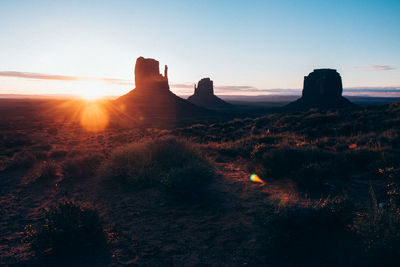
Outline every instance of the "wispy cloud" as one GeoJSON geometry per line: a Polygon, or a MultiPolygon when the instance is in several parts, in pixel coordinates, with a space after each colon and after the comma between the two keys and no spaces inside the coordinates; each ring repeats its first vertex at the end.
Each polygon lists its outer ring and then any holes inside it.
{"type": "Polygon", "coordinates": [[[255,87],[251,86],[244,86],[246,85],[236,86],[229,85],[225,86],[216,86],[215,89],[220,90],[229,90],[246,91],[251,91],[260,90],[255,87]]]}
{"type": "Polygon", "coordinates": [[[81,78],[72,76],[54,75],[48,74],[34,73],[28,72],[8,71],[0,71],[0,76],[4,77],[23,78],[34,79],[53,80],[71,81],[76,80],[81,80],[79,79],[81,78]]]}
{"type": "Polygon", "coordinates": [[[187,89],[190,88],[190,89],[194,88],[195,83],[191,84],[170,84],[170,87],[177,88],[187,89]]]}
{"type": "Polygon", "coordinates": [[[90,77],[72,76],[58,75],[38,73],[27,72],[11,71],[0,71],[0,77],[10,77],[14,78],[33,79],[45,80],[62,81],[97,81],[115,84],[126,85],[131,85],[134,83],[133,82],[125,79],[111,78],[102,78],[90,77]]]}
{"type": "Polygon", "coordinates": [[[301,94],[301,89],[284,89],[280,88],[272,89],[261,89],[251,86],[216,86],[214,90],[218,93],[229,93],[236,92],[240,93],[256,95],[259,94],[275,94],[296,95],[301,94]]]}
{"type": "Polygon", "coordinates": [[[357,66],[353,68],[363,70],[370,71],[384,71],[393,70],[397,69],[391,66],[383,65],[373,65],[369,66],[357,66]]]}
{"type": "MultiPolygon", "coordinates": [[[[37,80],[60,81],[72,82],[77,81],[93,81],[102,82],[115,85],[134,87],[134,81],[125,79],[100,77],[89,77],[75,76],[59,75],[39,73],[12,71],[0,71],[0,77],[5,77],[27,79],[37,80]]],[[[215,85],[215,93],[221,95],[282,95],[301,95],[302,89],[298,88],[292,89],[274,88],[276,89],[260,89],[256,87],[248,85],[215,85]]],[[[393,96],[400,97],[400,87],[355,87],[351,88],[344,88],[344,95],[357,95],[380,96],[393,96]]],[[[185,95],[189,95],[193,94],[193,87],[195,83],[171,83],[170,86],[173,91],[179,94],[185,95]]],[[[368,67],[356,67],[359,68],[373,70],[392,70],[396,68],[388,66],[373,65],[368,67]]]]}

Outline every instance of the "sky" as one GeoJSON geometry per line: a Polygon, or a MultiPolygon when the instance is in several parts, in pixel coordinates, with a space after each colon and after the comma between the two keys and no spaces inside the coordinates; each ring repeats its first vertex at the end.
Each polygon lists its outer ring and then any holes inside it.
{"type": "Polygon", "coordinates": [[[93,93],[105,95],[122,95],[134,88],[134,65],[137,57],[142,56],[157,59],[161,66],[168,64],[171,90],[179,95],[192,93],[194,83],[205,77],[210,77],[214,82],[216,94],[246,95],[299,93],[305,76],[317,68],[336,68],[342,77],[345,93],[392,96],[400,96],[400,0],[366,0],[354,1],[330,0],[224,1],[178,0],[160,1],[84,1],[46,1],[0,0],[0,94],[78,94],[93,93]]]}

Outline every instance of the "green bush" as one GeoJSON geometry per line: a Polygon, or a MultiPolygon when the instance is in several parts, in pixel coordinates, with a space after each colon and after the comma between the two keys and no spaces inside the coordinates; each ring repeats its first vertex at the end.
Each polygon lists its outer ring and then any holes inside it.
{"type": "Polygon", "coordinates": [[[133,143],[125,147],[116,149],[105,162],[100,171],[101,176],[107,181],[124,186],[129,185],[136,187],[160,186],[181,194],[185,194],[197,191],[201,191],[211,180],[214,176],[214,168],[210,161],[202,155],[194,145],[188,142],[171,137],[152,140],[148,140],[138,143],[133,143]]]}
{"type": "Polygon", "coordinates": [[[65,263],[65,261],[84,259],[92,257],[105,259],[107,244],[101,221],[96,211],[90,208],[84,208],[71,202],[65,202],[45,212],[44,216],[40,219],[36,225],[27,225],[25,228],[25,234],[24,241],[29,244],[35,253],[40,258],[52,259],[60,263],[65,263]]]}

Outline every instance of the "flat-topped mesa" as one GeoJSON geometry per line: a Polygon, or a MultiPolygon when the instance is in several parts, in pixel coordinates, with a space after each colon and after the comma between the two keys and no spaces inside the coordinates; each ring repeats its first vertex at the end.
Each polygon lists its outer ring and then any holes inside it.
{"type": "Polygon", "coordinates": [[[334,69],[314,69],[314,71],[307,76],[304,77],[304,84],[302,93],[302,97],[308,99],[333,98],[338,98],[342,96],[343,89],[341,75],[334,69]]]}
{"type": "Polygon", "coordinates": [[[304,77],[304,82],[302,94],[302,97],[286,106],[287,109],[294,110],[306,110],[312,108],[326,109],[335,108],[341,108],[354,106],[355,105],[342,96],[343,90],[341,75],[335,69],[315,69],[309,75],[304,77]]]}
{"type": "Polygon", "coordinates": [[[213,108],[217,109],[230,107],[230,104],[227,103],[221,99],[214,95],[214,91],[213,82],[210,78],[203,78],[198,82],[197,86],[197,88],[195,84],[194,90],[194,94],[188,98],[188,102],[189,101],[194,104],[200,106],[213,109],[213,108]]]}
{"type": "Polygon", "coordinates": [[[168,79],[167,74],[167,67],[165,65],[164,76],[160,73],[159,66],[159,62],[155,59],[139,57],[136,61],[135,68],[135,82],[136,90],[144,90],[149,91],[158,90],[169,91],[168,79]]]}
{"type": "Polygon", "coordinates": [[[198,83],[197,88],[195,84],[194,93],[194,95],[214,95],[214,91],[213,82],[210,78],[202,78],[198,83]]]}

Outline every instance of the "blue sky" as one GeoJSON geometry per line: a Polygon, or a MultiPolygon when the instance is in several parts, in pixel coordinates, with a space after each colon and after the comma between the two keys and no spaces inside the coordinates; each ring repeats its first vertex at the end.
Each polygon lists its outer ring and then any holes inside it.
{"type": "Polygon", "coordinates": [[[283,94],[302,87],[303,77],[316,68],[336,68],[341,74],[345,88],[400,88],[400,0],[329,1],[300,0],[262,1],[75,1],[8,1],[0,0],[0,94],[10,93],[43,94],[78,94],[84,90],[94,90],[102,94],[117,95],[128,92],[134,85],[133,69],[136,58],[141,56],[154,58],[169,66],[170,85],[177,94],[190,93],[192,85],[203,77],[209,77],[214,80],[217,94],[247,94],[268,93],[270,89],[288,89],[283,94]],[[55,79],[59,76],[72,77],[77,79],[55,79]]]}

